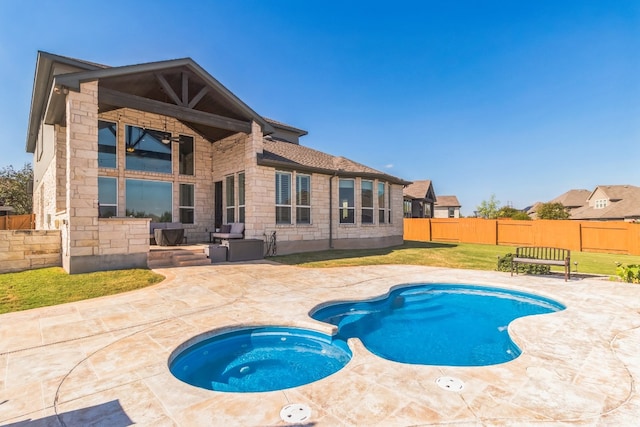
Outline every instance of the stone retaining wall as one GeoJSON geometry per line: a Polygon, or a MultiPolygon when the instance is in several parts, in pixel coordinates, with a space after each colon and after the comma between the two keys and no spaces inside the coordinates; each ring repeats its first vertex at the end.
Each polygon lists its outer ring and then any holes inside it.
{"type": "Polygon", "coordinates": [[[23,271],[31,269],[58,266],[62,266],[61,255],[61,234],[59,230],[12,230],[10,231],[0,230],[0,273],[23,271]]]}

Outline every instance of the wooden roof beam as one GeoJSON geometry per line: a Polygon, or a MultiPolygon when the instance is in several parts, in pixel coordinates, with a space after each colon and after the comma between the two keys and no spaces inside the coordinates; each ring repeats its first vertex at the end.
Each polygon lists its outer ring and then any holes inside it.
{"type": "Polygon", "coordinates": [[[129,108],[174,117],[177,119],[193,123],[236,132],[251,133],[251,122],[239,120],[201,111],[178,105],[169,104],[135,95],[125,93],[110,89],[100,88],[98,94],[99,102],[104,103],[121,108],[129,108]]]}

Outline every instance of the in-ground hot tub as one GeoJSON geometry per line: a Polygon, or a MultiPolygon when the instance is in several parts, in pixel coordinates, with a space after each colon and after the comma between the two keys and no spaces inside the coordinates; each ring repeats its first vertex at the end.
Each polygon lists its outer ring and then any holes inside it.
{"type": "Polygon", "coordinates": [[[206,339],[189,346],[183,350],[176,350],[170,359],[169,367],[174,376],[191,385],[211,390],[227,392],[261,392],[285,389],[310,383],[331,375],[342,368],[350,361],[352,354],[345,342],[319,332],[303,329],[273,326],[251,328],[243,328],[219,334],[206,339]]]}

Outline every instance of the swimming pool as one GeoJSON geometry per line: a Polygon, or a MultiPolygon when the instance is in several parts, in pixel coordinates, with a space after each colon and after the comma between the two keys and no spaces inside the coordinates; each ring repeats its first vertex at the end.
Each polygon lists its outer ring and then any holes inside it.
{"type": "Polygon", "coordinates": [[[334,373],[343,368],[351,358],[352,354],[345,341],[333,340],[331,336],[314,331],[303,329],[271,326],[255,328],[242,328],[215,335],[177,352],[170,359],[170,371],[177,378],[194,386],[211,390],[229,392],[259,392],[285,389],[316,381],[334,373]]]}
{"type": "Polygon", "coordinates": [[[508,324],[518,317],[555,312],[565,309],[564,305],[550,299],[532,294],[496,288],[465,285],[439,284],[423,284],[395,289],[383,298],[361,301],[335,303],[310,312],[314,319],[338,326],[338,339],[358,338],[369,351],[381,357],[401,363],[455,366],[482,366],[503,363],[514,359],[520,355],[521,351],[508,335],[508,324]]]}
{"type": "Polygon", "coordinates": [[[338,302],[324,305],[310,312],[311,318],[338,326],[337,334],[333,337],[316,331],[278,326],[240,328],[201,339],[197,337],[181,345],[169,359],[170,372],[177,378],[189,384],[211,390],[227,392],[260,392],[287,389],[320,380],[340,370],[351,360],[352,354],[347,344],[349,338],[358,338],[369,351],[383,358],[401,363],[452,366],[483,366],[503,363],[514,359],[522,353],[508,335],[508,323],[519,317],[556,312],[567,308],[556,301],[533,294],[497,288],[455,284],[420,284],[394,288],[387,296],[359,301],[338,302]]]}

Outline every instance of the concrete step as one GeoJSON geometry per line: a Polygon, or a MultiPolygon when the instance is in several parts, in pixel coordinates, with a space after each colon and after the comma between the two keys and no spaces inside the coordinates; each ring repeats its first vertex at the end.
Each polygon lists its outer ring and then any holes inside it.
{"type": "Polygon", "coordinates": [[[183,266],[204,265],[211,264],[211,261],[205,256],[204,252],[200,253],[194,253],[190,251],[186,253],[181,253],[175,254],[172,258],[174,265],[179,266],[183,266]]]}
{"type": "Polygon", "coordinates": [[[148,264],[149,268],[162,268],[184,266],[211,265],[211,261],[207,258],[203,248],[197,248],[187,249],[178,248],[174,249],[167,249],[150,251],[148,258],[148,264]]]}

